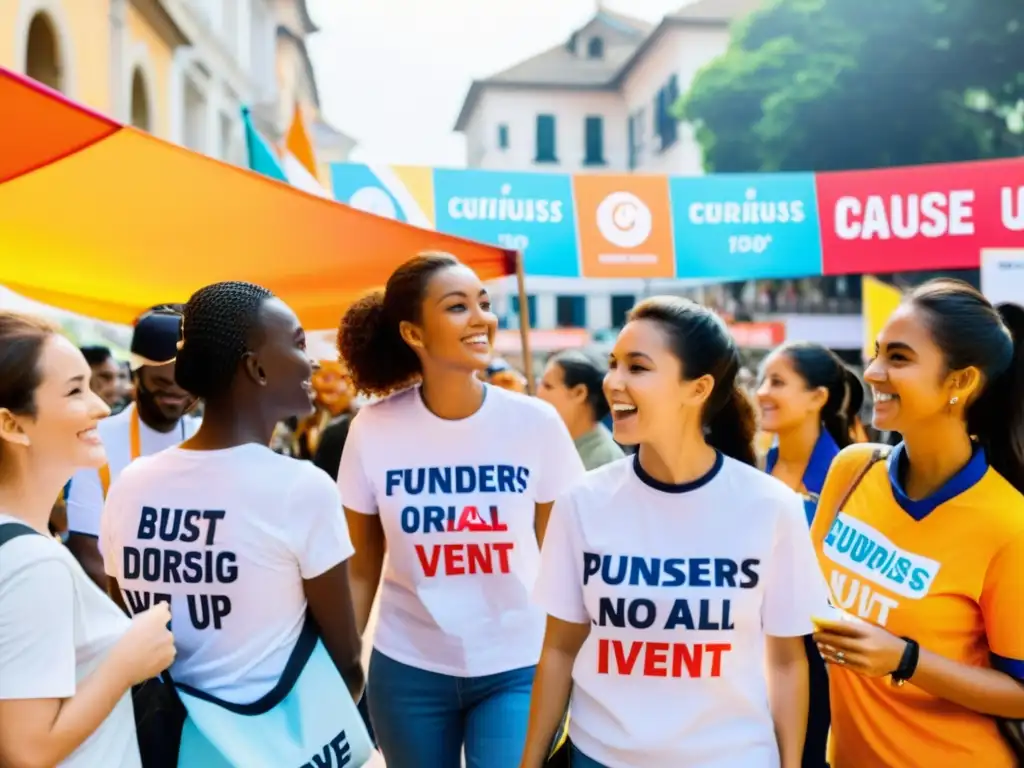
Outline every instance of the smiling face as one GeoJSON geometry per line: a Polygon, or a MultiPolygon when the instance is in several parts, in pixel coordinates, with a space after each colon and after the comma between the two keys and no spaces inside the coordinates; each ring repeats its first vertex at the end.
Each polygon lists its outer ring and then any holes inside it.
{"type": "Polygon", "coordinates": [[[106,454],[96,429],[98,422],[110,414],[109,408],[89,387],[91,371],[82,353],[62,335],[53,334],[44,342],[38,362],[39,384],[34,393],[34,415],[16,414],[0,409],[0,437],[15,449],[23,449],[54,467],[58,467],[69,476],[78,469],[100,467],[106,462],[106,454]]]}
{"type": "Polygon", "coordinates": [[[343,365],[335,361],[322,361],[312,375],[312,383],[316,396],[317,403],[333,416],[337,416],[349,409],[353,398],[353,392],[350,378],[343,365]]]}
{"type": "Polygon", "coordinates": [[[612,410],[614,438],[619,444],[634,445],[659,442],[664,437],[681,434],[686,419],[699,419],[701,410],[715,383],[708,375],[686,381],[680,359],[672,352],[666,332],[654,320],[635,320],[628,323],[620,333],[609,357],[609,370],[604,379],[604,391],[612,410]]]}
{"type": "Polygon", "coordinates": [[[557,360],[553,360],[548,362],[543,373],[537,395],[539,399],[543,400],[551,404],[559,414],[566,425],[571,427],[577,423],[588,408],[586,387],[582,384],[570,388],[566,384],[564,370],[557,360]]]}
{"type": "Polygon", "coordinates": [[[865,371],[864,381],[871,386],[873,394],[873,424],[877,429],[897,432],[903,434],[932,419],[949,415],[951,395],[956,391],[957,372],[948,372],[942,350],[937,346],[929,330],[925,312],[911,303],[905,303],[895,311],[878,336],[876,344],[876,356],[865,371]]]}
{"type": "Polygon", "coordinates": [[[175,364],[173,363],[157,366],[143,365],[137,372],[136,400],[138,405],[140,418],[151,427],[164,431],[176,424],[193,402],[193,398],[175,382],[175,364]]]}
{"type": "Polygon", "coordinates": [[[402,321],[400,328],[403,339],[420,354],[426,364],[434,364],[449,368],[471,371],[483,371],[491,360],[494,337],[498,322],[491,309],[490,298],[481,281],[471,269],[462,265],[454,265],[439,270],[429,279],[422,303],[419,323],[402,321]]]}
{"type": "Polygon", "coordinates": [[[260,306],[258,338],[244,361],[250,376],[262,386],[260,397],[266,405],[266,412],[281,420],[296,416],[307,416],[314,410],[315,391],[312,385],[313,364],[306,350],[306,336],[297,316],[284,302],[276,298],[268,298],[260,306]]]}
{"type": "Polygon", "coordinates": [[[784,352],[777,352],[770,355],[763,364],[761,381],[756,394],[761,416],[761,428],[768,432],[779,433],[798,427],[809,419],[819,420],[821,410],[828,398],[828,390],[824,387],[809,388],[807,382],[796,369],[790,356],[784,352]]]}

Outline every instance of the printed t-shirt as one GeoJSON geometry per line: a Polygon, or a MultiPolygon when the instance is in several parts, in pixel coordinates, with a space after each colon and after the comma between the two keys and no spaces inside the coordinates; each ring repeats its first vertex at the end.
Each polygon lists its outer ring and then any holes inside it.
{"type": "Polygon", "coordinates": [[[169,601],[178,655],[171,671],[175,679],[226,701],[245,704],[259,699],[276,684],[296,643],[308,612],[302,581],[315,578],[350,557],[353,552],[337,489],[329,477],[311,464],[275,454],[266,446],[250,444],[218,451],[197,451],[175,448],[133,462],[110,488],[102,522],[101,542],[106,572],[116,578],[128,608],[135,614],[158,601],[169,601]]]}
{"type": "MultiPolygon", "coordinates": [[[[67,549],[46,535],[24,535],[5,543],[0,554],[0,699],[67,699],[75,696],[77,685],[99,667],[130,625],[130,621],[90,579],[67,549]]],[[[137,768],[141,767],[131,695],[127,690],[97,730],[59,765],[63,768],[137,768]]],[[[0,514],[0,524],[18,522],[16,518],[0,514]]]]}
{"type": "Polygon", "coordinates": [[[534,665],[539,658],[545,623],[543,614],[530,600],[540,559],[535,530],[535,503],[549,503],[583,474],[583,467],[567,429],[549,403],[488,385],[483,404],[475,414],[462,420],[443,420],[426,409],[418,385],[362,409],[352,421],[339,472],[339,484],[346,509],[365,514],[378,514],[389,546],[374,646],[382,654],[418,669],[461,677],[481,676],[534,665]]]}
{"type": "MultiPolygon", "coordinates": [[[[932,496],[916,501],[907,497],[899,477],[906,454],[902,444],[894,448],[887,463],[880,462],[870,470],[830,527],[828,515],[820,515],[811,533],[836,607],[856,618],[882,626],[894,635],[912,637],[925,649],[963,664],[999,668],[1024,682],[1024,502],[1024,498],[988,464],[983,450],[977,447],[969,463],[932,496]]],[[[948,765],[1005,768],[1017,765],[990,718],[929,694],[909,682],[896,689],[887,677],[870,679],[833,665],[830,672],[832,717],[831,764],[834,768],[858,768],[881,765],[909,768],[948,765]]],[[[877,446],[857,445],[844,449],[832,468],[822,495],[820,509],[832,509],[877,446]]]]}
{"type": "Polygon", "coordinates": [[[814,554],[799,497],[778,480],[721,454],[709,474],[693,482],[679,485],[664,484],[646,475],[635,455],[594,470],[555,504],[545,539],[535,597],[549,615],[564,621],[593,625],[574,665],[570,717],[570,739],[585,755],[610,768],[778,768],[779,754],[769,705],[765,669],[766,636],[797,637],[812,633],[811,617],[827,607],[825,588],[814,554]]]}
{"type": "MultiPolygon", "coordinates": [[[[199,428],[200,420],[192,417],[183,417],[173,429],[165,433],[154,430],[143,422],[137,415],[136,405],[132,404],[116,415],[107,418],[99,422],[97,430],[105,448],[111,483],[137,456],[133,456],[131,434],[133,420],[137,420],[139,440],[139,456],[148,456],[177,445],[194,435],[199,428]]],[[[100,519],[104,504],[104,490],[99,471],[95,469],[84,469],[76,473],[66,488],[66,501],[68,528],[71,533],[93,536],[99,536],[100,519]]]]}

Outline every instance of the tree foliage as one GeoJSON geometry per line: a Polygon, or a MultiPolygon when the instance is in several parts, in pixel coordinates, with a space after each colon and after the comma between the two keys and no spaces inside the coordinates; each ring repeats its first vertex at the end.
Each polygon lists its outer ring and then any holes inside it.
{"type": "Polygon", "coordinates": [[[1024,104],[1024,3],[1020,0],[773,0],[735,28],[728,51],[701,71],[676,107],[679,117],[695,124],[708,172],[837,170],[1024,155],[1024,138],[1019,124],[1024,104]]]}

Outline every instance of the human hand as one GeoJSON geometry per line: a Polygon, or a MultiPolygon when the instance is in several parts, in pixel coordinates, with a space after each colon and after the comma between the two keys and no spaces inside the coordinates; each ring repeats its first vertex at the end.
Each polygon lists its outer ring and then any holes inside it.
{"type": "Polygon", "coordinates": [[[846,668],[865,676],[876,678],[891,674],[898,668],[907,644],[905,640],[876,625],[860,622],[815,618],[816,631],[813,636],[820,652],[827,663],[846,668]]]}
{"type": "Polygon", "coordinates": [[[112,657],[121,667],[130,684],[133,685],[157,676],[171,666],[176,654],[173,635],[167,626],[171,619],[170,606],[162,601],[146,611],[135,616],[129,628],[118,642],[112,652],[112,657]]]}

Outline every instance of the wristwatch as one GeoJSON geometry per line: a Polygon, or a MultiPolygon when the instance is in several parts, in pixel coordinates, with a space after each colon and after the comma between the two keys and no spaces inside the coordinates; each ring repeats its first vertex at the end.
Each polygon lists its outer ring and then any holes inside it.
{"type": "Polygon", "coordinates": [[[905,648],[898,666],[894,671],[890,673],[891,683],[896,687],[902,687],[906,681],[910,680],[916,671],[919,658],[920,647],[918,643],[909,637],[902,637],[906,644],[905,648]]]}

